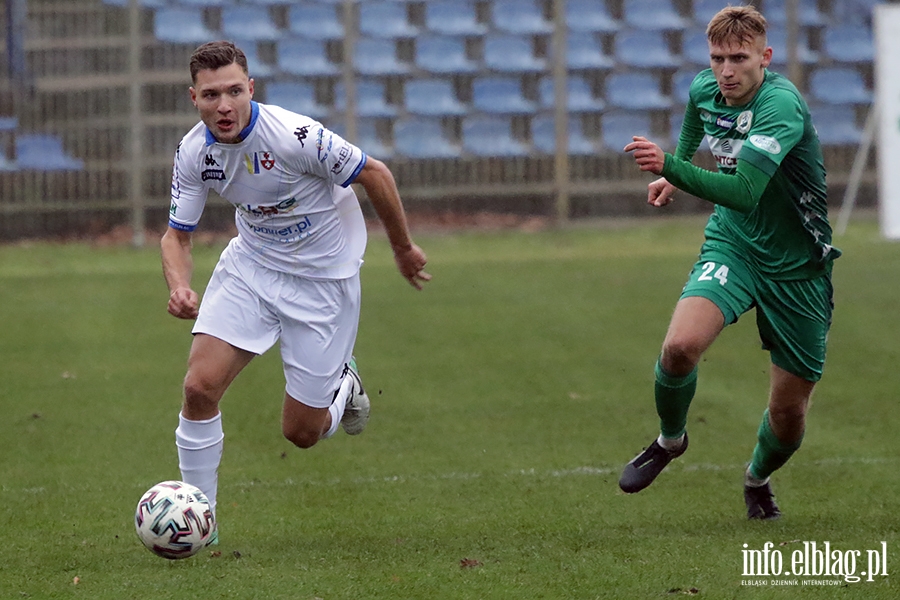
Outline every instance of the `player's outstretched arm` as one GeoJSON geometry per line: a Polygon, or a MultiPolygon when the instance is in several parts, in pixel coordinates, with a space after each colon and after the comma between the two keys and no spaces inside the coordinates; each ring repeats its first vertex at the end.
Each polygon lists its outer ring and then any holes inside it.
{"type": "Polygon", "coordinates": [[[193,319],[197,317],[199,305],[199,295],[190,286],[193,268],[193,264],[191,251],[192,241],[190,232],[182,231],[169,227],[161,240],[161,256],[164,276],[169,289],[170,295],[167,308],[169,313],[176,317],[184,319],[193,319]]]}
{"type": "Polygon", "coordinates": [[[393,175],[385,164],[369,156],[366,164],[355,181],[363,186],[387,233],[398,268],[403,276],[417,289],[422,289],[422,283],[430,280],[431,276],[423,270],[427,262],[427,256],[411,239],[406,217],[393,175]]]}

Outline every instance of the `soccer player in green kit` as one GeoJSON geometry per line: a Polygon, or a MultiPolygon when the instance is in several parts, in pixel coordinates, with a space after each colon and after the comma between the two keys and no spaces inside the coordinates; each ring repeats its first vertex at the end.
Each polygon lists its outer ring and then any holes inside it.
{"type": "Polygon", "coordinates": [[[749,519],[773,519],[781,516],[768,477],[785,463],[801,445],[810,395],[823,370],[827,334],[833,310],[832,262],[841,252],[831,245],[831,228],[827,219],[825,171],[820,146],[805,102],[794,85],[783,76],[767,70],[773,51],[767,44],[765,18],[752,6],[726,7],[714,16],[707,27],[711,67],[698,74],[692,84],[676,154],[667,154],[646,138],[636,136],[623,150],[632,152],[639,169],[663,176],[648,185],[648,204],[660,207],[668,204],[678,188],[716,205],[705,229],[705,241],[673,314],[655,369],[655,397],[661,432],[657,440],[625,466],[619,484],[623,492],[636,493],[649,486],[670,461],[684,453],[688,445],[686,426],[688,409],[697,386],[697,363],[722,330],[754,306],[760,338],[771,359],[770,396],[757,433],[757,443],[744,477],[744,496],[749,519]],[[690,161],[704,136],[718,164],[718,173],[695,167],[690,161]]]}

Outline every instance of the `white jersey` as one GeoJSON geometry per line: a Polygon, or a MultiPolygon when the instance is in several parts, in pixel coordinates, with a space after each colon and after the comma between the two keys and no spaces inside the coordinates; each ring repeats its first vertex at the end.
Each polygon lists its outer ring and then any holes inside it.
{"type": "Polygon", "coordinates": [[[177,230],[193,231],[199,222],[210,188],[235,206],[238,235],[232,243],[235,250],[274,270],[319,279],[342,279],[356,275],[361,264],[366,240],[365,225],[356,195],[349,187],[366,163],[367,156],[359,149],[311,118],[274,106],[252,102],[251,121],[241,133],[241,143],[219,144],[201,121],[182,140],[175,155],[169,225],[177,230]]]}

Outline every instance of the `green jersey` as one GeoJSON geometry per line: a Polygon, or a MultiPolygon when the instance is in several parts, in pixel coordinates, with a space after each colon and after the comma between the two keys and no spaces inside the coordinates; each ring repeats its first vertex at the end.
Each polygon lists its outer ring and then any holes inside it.
{"type": "Polygon", "coordinates": [[[667,155],[663,175],[677,187],[717,204],[704,232],[709,246],[735,252],[751,261],[761,273],[774,279],[803,279],[821,275],[841,252],[831,245],[832,231],[827,216],[825,169],[820,146],[807,105],[795,86],[782,75],[767,71],[761,87],[750,102],[742,106],[727,106],[710,68],[697,75],[692,83],[679,142],[674,157],[667,155]],[[717,164],[719,175],[689,164],[704,136],[717,164]]]}

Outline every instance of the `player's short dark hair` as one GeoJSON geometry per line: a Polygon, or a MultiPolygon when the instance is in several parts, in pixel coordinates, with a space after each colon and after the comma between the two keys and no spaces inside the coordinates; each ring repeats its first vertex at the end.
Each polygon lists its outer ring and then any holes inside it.
{"type": "Polygon", "coordinates": [[[767,33],[767,22],[765,18],[755,7],[747,5],[740,6],[728,6],[717,13],[710,21],[706,31],[708,40],[714,44],[725,44],[735,41],[742,42],[752,42],[759,38],[766,39],[767,33]]]}
{"type": "Polygon", "coordinates": [[[193,83],[195,83],[199,71],[207,69],[215,70],[236,63],[241,66],[245,74],[249,75],[247,59],[244,53],[232,42],[223,40],[205,43],[197,48],[193,53],[190,60],[190,71],[193,83]]]}

